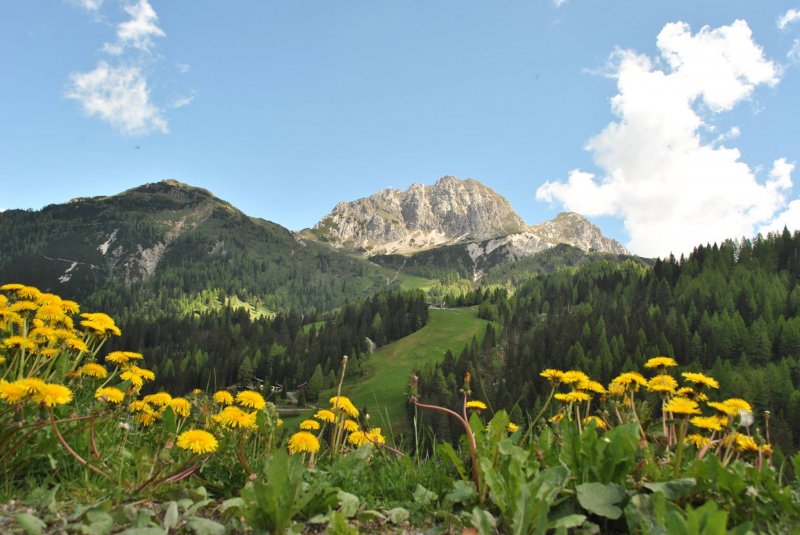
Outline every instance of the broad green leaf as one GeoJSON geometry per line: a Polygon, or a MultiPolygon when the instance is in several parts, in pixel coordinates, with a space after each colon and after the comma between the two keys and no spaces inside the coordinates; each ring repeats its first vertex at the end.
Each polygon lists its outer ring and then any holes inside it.
{"type": "Polygon", "coordinates": [[[224,535],[226,532],[225,526],[209,519],[198,517],[194,517],[188,521],[187,526],[195,535],[224,535]]]}
{"type": "Polygon", "coordinates": [[[617,506],[626,496],[624,488],[615,484],[605,484],[594,482],[579,485],[576,487],[578,500],[581,506],[591,513],[611,519],[618,519],[622,514],[622,509],[617,506]]]}
{"type": "Polygon", "coordinates": [[[47,526],[47,524],[37,516],[30,513],[20,513],[15,516],[17,522],[28,535],[40,535],[47,526]]]}
{"type": "Polygon", "coordinates": [[[682,478],[663,482],[645,483],[644,486],[653,492],[660,492],[664,494],[666,498],[673,501],[679,499],[696,486],[696,480],[693,478],[682,478]]]}
{"type": "Polygon", "coordinates": [[[471,518],[471,525],[478,531],[480,535],[493,535],[497,526],[497,521],[491,514],[491,513],[477,506],[473,508],[471,518]]]}
{"type": "Polygon", "coordinates": [[[571,514],[560,518],[555,521],[550,523],[549,529],[557,529],[562,528],[567,529],[580,527],[586,520],[587,517],[585,515],[577,514],[571,514]]]}
{"type": "Polygon", "coordinates": [[[344,491],[337,491],[337,499],[339,503],[339,511],[348,518],[353,517],[358,511],[360,504],[360,500],[358,496],[344,491]]]}
{"type": "Polygon", "coordinates": [[[167,529],[173,529],[178,526],[179,518],[179,514],[178,505],[175,501],[171,501],[164,515],[162,526],[167,529]]]}
{"type": "Polygon", "coordinates": [[[414,500],[418,503],[423,506],[429,505],[433,503],[438,499],[438,495],[434,492],[430,491],[420,484],[417,485],[413,493],[414,500]]]}
{"type": "Polygon", "coordinates": [[[385,512],[387,519],[392,523],[397,525],[401,524],[406,521],[409,517],[409,511],[401,507],[396,507],[385,512]]]}
{"type": "Polygon", "coordinates": [[[445,501],[452,504],[466,502],[473,499],[476,495],[474,483],[461,480],[453,481],[453,489],[445,495],[445,501]]]}
{"type": "Polygon", "coordinates": [[[114,523],[112,516],[106,512],[101,510],[91,510],[86,513],[86,518],[89,522],[89,526],[83,526],[83,532],[92,535],[106,535],[112,531],[114,523]]]}

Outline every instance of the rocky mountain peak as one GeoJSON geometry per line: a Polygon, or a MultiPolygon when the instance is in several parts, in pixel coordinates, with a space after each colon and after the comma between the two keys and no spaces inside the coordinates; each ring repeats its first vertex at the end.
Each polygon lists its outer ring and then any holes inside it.
{"type": "Polygon", "coordinates": [[[553,219],[531,227],[532,232],[552,243],[566,243],[587,251],[600,251],[615,254],[630,254],[618,241],[605,237],[601,230],[581,215],[573,212],[561,212],[553,219]]]}
{"type": "Polygon", "coordinates": [[[502,196],[475,180],[462,180],[452,176],[441,177],[434,185],[413,184],[406,191],[385,189],[371,196],[347,203],[340,203],[314,227],[313,235],[335,247],[355,250],[370,254],[394,252],[412,252],[459,241],[487,239],[522,231],[528,227],[502,196]]]}

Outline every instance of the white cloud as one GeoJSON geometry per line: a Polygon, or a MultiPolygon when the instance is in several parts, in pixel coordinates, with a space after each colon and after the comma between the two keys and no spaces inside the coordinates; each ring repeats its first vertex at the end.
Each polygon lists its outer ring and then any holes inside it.
{"type": "Polygon", "coordinates": [[[168,133],[167,121],[162,117],[160,109],[151,103],[146,79],[137,67],[113,67],[102,60],[94,70],[82,73],[74,73],[69,76],[71,84],[67,90],[66,97],[79,101],[87,115],[97,117],[109,123],[115,128],[127,135],[141,135],[156,131],[168,133]]]}
{"type": "Polygon", "coordinates": [[[97,12],[103,4],[104,0],[71,0],[72,3],[77,5],[88,11],[97,12]]]}
{"type": "Polygon", "coordinates": [[[787,54],[787,58],[792,61],[800,63],[800,38],[794,40],[793,45],[787,54]]]}
{"type": "MultiPolygon", "coordinates": [[[[600,177],[581,170],[572,170],[566,181],[547,182],[536,191],[537,199],[561,203],[567,208],[590,216],[607,215],[621,217],[631,238],[627,247],[639,255],[656,256],[689,251],[699,243],[752,234],[757,224],[770,220],[785,204],[784,190],[791,187],[790,169],[778,161],[766,181],[761,182],[747,164],[741,161],[739,150],[703,141],[701,131],[710,129],[707,120],[713,114],[731,110],[738,103],[749,98],[758,84],[774,85],[778,83],[778,70],[753,40],[746,21],[736,21],[731,25],[713,29],[704,26],[694,37],[686,23],[666,24],[658,36],[657,43],[663,62],[628,50],[617,50],[612,57],[619,92],[612,100],[612,110],[619,119],[587,142],[587,148],[605,175],[600,177]]],[[[734,137],[735,131],[730,131],[727,140],[734,137]]]]}
{"type": "Polygon", "coordinates": [[[556,8],[558,8],[565,4],[569,0],[553,0],[553,2],[556,8]]]}
{"type": "Polygon", "coordinates": [[[188,64],[180,63],[176,63],[176,67],[179,73],[184,74],[188,73],[190,70],[190,65],[188,64]]]}
{"type": "Polygon", "coordinates": [[[158,17],[155,11],[147,0],[139,0],[134,4],[127,4],[123,8],[131,19],[121,23],[117,26],[117,43],[106,43],[103,47],[104,51],[114,55],[119,55],[129,46],[145,52],[151,52],[153,45],[152,37],[165,37],[165,32],[156,24],[158,17]]]}
{"type": "Polygon", "coordinates": [[[776,23],[779,29],[786,29],[788,25],[798,21],[800,21],[800,9],[793,9],[788,10],[785,14],[778,18],[776,23]]]}
{"type": "Polygon", "coordinates": [[[177,109],[185,106],[191,103],[194,99],[196,95],[194,94],[179,97],[173,100],[171,104],[170,103],[170,108],[177,109]]]}

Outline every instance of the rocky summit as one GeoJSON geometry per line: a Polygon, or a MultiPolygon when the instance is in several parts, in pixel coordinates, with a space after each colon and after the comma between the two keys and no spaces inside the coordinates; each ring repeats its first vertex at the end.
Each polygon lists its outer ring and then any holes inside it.
{"type": "Polygon", "coordinates": [[[346,203],[341,202],[313,228],[310,234],[319,240],[337,248],[349,249],[368,255],[391,253],[410,253],[452,243],[484,240],[525,231],[527,225],[516,213],[506,199],[476,180],[463,180],[446,175],[431,186],[413,184],[407,191],[385,189],[369,197],[346,203]]]}
{"type": "Polygon", "coordinates": [[[386,189],[368,197],[347,203],[341,202],[307,234],[334,247],[358,252],[368,256],[395,254],[409,255],[447,245],[462,244],[476,266],[485,263],[487,256],[495,259],[491,264],[510,261],[533,255],[559,244],[567,244],[587,252],[630,254],[620,243],[603,235],[601,230],[577,213],[562,213],[553,219],[534,226],[527,225],[504,197],[475,180],[445,176],[431,186],[415,184],[405,191],[386,189]]]}

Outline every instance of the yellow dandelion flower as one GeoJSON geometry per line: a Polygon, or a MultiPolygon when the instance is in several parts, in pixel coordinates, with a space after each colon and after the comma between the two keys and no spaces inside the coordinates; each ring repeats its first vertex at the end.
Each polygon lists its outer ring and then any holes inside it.
{"type": "Polygon", "coordinates": [[[677,362],[673,358],[665,356],[658,356],[650,359],[645,363],[644,367],[649,369],[654,368],[664,368],[673,367],[677,366],[677,362]]]}
{"type": "Polygon", "coordinates": [[[192,395],[197,396],[201,395],[204,392],[200,389],[198,388],[194,388],[191,393],[192,395]]]}
{"type": "Polygon", "coordinates": [[[134,419],[136,421],[142,425],[148,427],[152,425],[161,418],[161,414],[158,412],[150,410],[151,411],[142,411],[135,414],[134,419]]]}
{"type": "Polygon", "coordinates": [[[563,373],[561,377],[560,382],[564,384],[580,384],[590,381],[588,375],[581,371],[575,370],[570,370],[563,373]]]}
{"type": "Polygon", "coordinates": [[[13,382],[8,382],[0,379],[0,398],[10,405],[18,402],[25,398],[29,394],[29,390],[27,386],[18,383],[17,381],[13,382]]]}
{"type": "Polygon", "coordinates": [[[710,441],[710,438],[699,434],[690,434],[685,437],[685,443],[693,445],[696,449],[701,449],[707,445],[710,441]]]}
{"type": "Polygon", "coordinates": [[[145,369],[134,365],[128,370],[133,373],[140,376],[145,380],[151,381],[155,380],[155,374],[150,370],[145,369]]]}
{"type": "Polygon", "coordinates": [[[342,425],[345,430],[349,432],[354,432],[359,430],[360,428],[357,422],[353,421],[355,420],[346,419],[343,423],[342,425]]]}
{"type": "Polygon", "coordinates": [[[665,411],[675,414],[686,414],[684,415],[700,414],[699,406],[696,402],[687,398],[675,397],[668,401],[664,406],[665,411]]]}
{"type": "Polygon", "coordinates": [[[78,371],[79,376],[88,376],[98,378],[106,378],[108,374],[105,367],[99,364],[95,363],[87,363],[79,368],[78,371]]]}
{"type": "Polygon", "coordinates": [[[94,398],[99,400],[114,404],[118,404],[122,402],[124,398],[124,393],[117,388],[113,387],[101,387],[96,390],[94,398]]]}
{"type": "Polygon", "coordinates": [[[73,400],[73,392],[67,387],[63,385],[55,383],[47,383],[37,392],[31,396],[33,402],[39,403],[47,407],[53,407],[57,405],[67,404],[73,400]]]}
{"type": "Polygon", "coordinates": [[[279,427],[283,426],[284,423],[283,419],[279,418],[278,418],[276,426],[279,427]]]}
{"type": "Polygon", "coordinates": [[[513,433],[519,430],[519,425],[516,424],[512,422],[509,422],[506,427],[507,432],[512,433],[513,433]]]}
{"type": "Polygon", "coordinates": [[[770,455],[773,453],[773,449],[771,444],[763,444],[760,449],[761,453],[765,455],[770,455]]]}
{"type": "Polygon", "coordinates": [[[650,379],[647,384],[648,391],[655,392],[660,392],[673,393],[678,386],[677,382],[671,375],[658,375],[650,379]]]}
{"type": "Polygon", "coordinates": [[[711,388],[718,389],[719,385],[718,381],[713,378],[701,373],[685,372],[681,374],[684,378],[686,380],[693,383],[711,388]]]}
{"type": "Polygon", "coordinates": [[[176,444],[179,448],[189,450],[196,454],[203,454],[212,453],[218,449],[218,441],[212,434],[204,430],[190,429],[180,434],[177,439],[176,444]]]}
{"type": "Polygon", "coordinates": [[[540,373],[540,376],[545,378],[551,382],[560,382],[564,372],[560,370],[554,369],[546,369],[540,373]]]}
{"type": "Polygon", "coordinates": [[[367,431],[367,438],[370,442],[374,443],[383,444],[385,443],[385,439],[381,432],[381,428],[376,427],[367,431]]]}
{"type": "Polygon", "coordinates": [[[604,386],[600,383],[593,380],[589,380],[584,383],[580,383],[579,389],[600,394],[604,394],[608,393],[604,386]]]}
{"type": "Polygon", "coordinates": [[[548,419],[548,422],[555,424],[558,424],[564,418],[564,414],[561,412],[559,412],[555,414],[555,415],[548,419]]]}
{"type": "Polygon", "coordinates": [[[583,420],[583,424],[589,424],[590,422],[594,422],[598,429],[606,429],[607,425],[602,419],[595,415],[591,415],[584,418],[583,420]]]}
{"type": "Polygon", "coordinates": [[[707,405],[712,408],[730,417],[738,415],[738,409],[730,406],[722,402],[708,402],[707,405]]]}
{"type": "Polygon", "coordinates": [[[7,291],[16,291],[21,289],[25,287],[25,285],[17,283],[8,283],[1,286],[0,285],[0,290],[7,291]]]}
{"type": "Polygon", "coordinates": [[[169,402],[169,406],[173,411],[177,415],[185,418],[189,416],[191,408],[191,402],[185,398],[181,397],[175,397],[169,402]]]}
{"type": "Polygon", "coordinates": [[[82,353],[89,351],[87,345],[82,339],[78,338],[70,338],[65,341],[66,345],[71,349],[78,351],[82,353]]]}
{"type": "Polygon", "coordinates": [[[45,381],[33,377],[25,378],[14,382],[26,388],[27,392],[32,395],[38,393],[44,389],[46,385],[45,381]]]}
{"type": "Polygon", "coordinates": [[[625,386],[619,383],[615,383],[613,382],[609,384],[608,390],[608,394],[614,397],[623,397],[626,391],[625,386]]]}
{"type": "Polygon", "coordinates": [[[47,358],[52,358],[59,354],[59,350],[56,348],[40,348],[37,353],[47,358]]]}
{"type": "Polygon", "coordinates": [[[487,409],[487,405],[481,401],[477,400],[471,400],[466,403],[466,408],[469,409],[479,410],[483,410],[487,409]]]}
{"type": "Polygon", "coordinates": [[[634,389],[638,389],[639,386],[647,386],[647,381],[639,372],[626,372],[619,375],[611,381],[624,386],[627,390],[634,389]]]}
{"type": "Polygon", "coordinates": [[[129,370],[121,373],[120,378],[124,381],[130,381],[133,386],[137,388],[141,388],[144,382],[142,376],[135,373],[129,370]]]}
{"type": "Polygon", "coordinates": [[[173,398],[169,393],[165,392],[159,392],[154,394],[146,395],[143,399],[146,403],[157,406],[165,407],[169,405],[173,398]]]}
{"type": "Polygon", "coordinates": [[[32,340],[28,338],[17,335],[6,337],[6,339],[3,342],[3,347],[10,348],[16,348],[23,349],[28,351],[32,351],[36,349],[36,343],[32,340]]]}
{"type": "Polygon", "coordinates": [[[0,355],[0,364],[1,364],[5,363],[6,359],[4,356],[0,355]]]}
{"type": "Polygon", "coordinates": [[[243,406],[257,410],[263,410],[266,406],[266,402],[261,394],[248,390],[240,392],[236,395],[236,402],[243,406]]]}
{"type": "Polygon", "coordinates": [[[737,412],[740,411],[752,412],[752,408],[750,404],[746,401],[742,399],[738,398],[731,398],[722,402],[723,404],[736,410],[737,412]]]}
{"type": "Polygon", "coordinates": [[[591,399],[591,395],[585,392],[579,391],[574,391],[567,393],[561,393],[555,394],[554,398],[561,402],[568,403],[587,401],[591,399]]]}
{"type": "Polygon", "coordinates": [[[151,406],[146,402],[142,400],[135,400],[129,404],[128,408],[130,412],[153,412],[151,406]]]}
{"type": "Polygon", "coordinates": [[[80,315],[85,320],[80,322],[82,326],[92,331],[97,335],[104,336],[112,334],[118,337],[121,333],[120,329],[115,325],[115,321],[109,316],[103,313],[84,313],[80,315]]]}
{"type": "Polygon", "coordinates": [[[129,358],[125,351],[114,351],[105,356],[105,361],[113,363],[119,365],[125,364],[129,362],[129,358]]]}
{"type": "Polygon", "coordinates": [[[321,421],[329,423],[333,423],[336,418],[335,414],[331,411],[326,409],[321,409],[314,414],[314,417],[321,421]]]}
{"type": "Polygon", "coordinates": [[[360,447],[366,444],[372,444],[368,436],[367,432],[360,430],[349,433],[347,442],[358,447],[360,447]]]}
{"type": "Polygon", "coordinates": [[[34,287],[30,286],[24,286],[16,290],[17,296],[23,299],[28,299],[34,301],[38,300],[40,298],[41,294],[40,290],[34,287]]]}
{"type": "Polygon", "coordinates": [[[298,425],[301,430],[308,430],[306,431],[317,430],[321,427],[320,423],[314,420],[307,419],[303,421],[298,425]]]}
{"type": "Polygon", "coordinates": [[[8,308],[13,312],[23,312],[34,311],[38,309],[38,305],[36,303],[29,301],[18,301],[14,303],[8,308]]]}
{"type": "Polygon", "coordinates": [[[211,417],[213,420],[229,428],[234,429],[238,428],[247,429],[254,429],[257,427],[256,420],[256,412],[248,413],[235,406],[231,405],[226,407],[219,413],[211,417]]]}
{"type": "Polygon", "coordinates": [[[35,317],[46,321],[55,322],[62,320],[64,318],[65,314],[62,308],[57,304],[43,304],[37,311],[35,317]]]}
{"type": "Polygon", "coordinates": [[[759,452],[759,447],[753,438],[745,434],[737,433],[736,436],[736,447],[738,451],[747,452],[759,452]]]}
{"type": "Polygon", "coordinates": [[[223,390],[224,391],[218,391],[213,394],[213,400],[220,404],[226,405],[230,405],[234,403],[234,399],[231,393],[223,390]]]}
{"type": "Polygon", "coordinates": [[[335,396],[330,398],[329,402],[334,410],[338,409],[346,413],[352,418],[357,418],[359,414],[358,410],[355,406],[350,400],[350,399],[344,396],[335,396]]]}
{"type": "Polygon", "coordinates": [[[68,314],[78,314],[80,310],[80,306],[76,302],[69,300],[61,300],[60,304],[63,311],[68,314]]]}
{"type": "Polygon", "coordinates": [[[288,442],[288,450],[291,455],[299,452],[308,453],[314,453],[318,452],[320,448],[320,444],[317,438],[312,434],[306,431],[300,431],[291,436],[288,442]]]}
{"type": "Polygon", "coordinates": [[[728,419],[715,416],[706,417],[704,416],[696,416],[690,419],[690,421],[697,428],[714,431],[720,431],[728,424],[728,419]]]}

